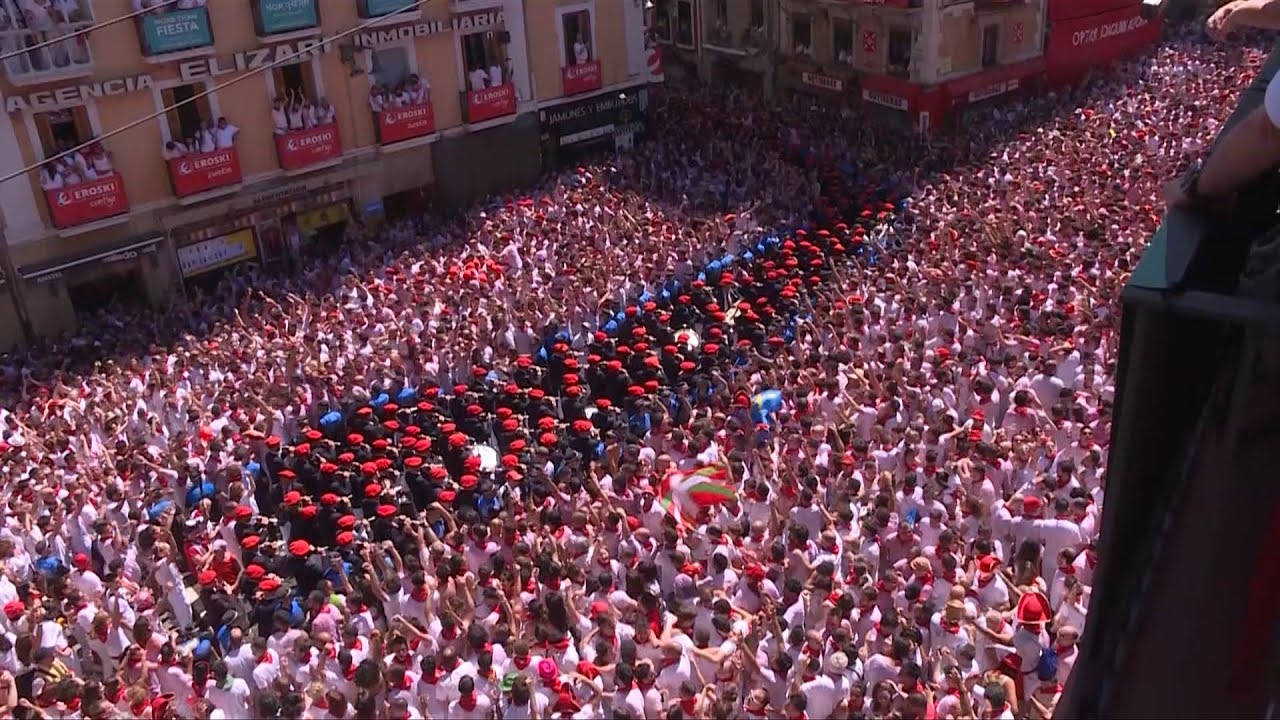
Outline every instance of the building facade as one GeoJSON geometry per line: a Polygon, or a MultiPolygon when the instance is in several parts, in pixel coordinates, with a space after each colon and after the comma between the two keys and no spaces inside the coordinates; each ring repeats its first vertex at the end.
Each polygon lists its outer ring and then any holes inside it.
{"type": "Polygon", "coordinates": [[[0,346],[23,340],[24,332],[49,335],[77,327],[77,315],[120,297],[163,306],[181,297],[185,285],[241,261],[282,262],[296,243],[331,241],[353,213],[373,219],[417,208],[428,191],[438,203],[457,204],[534,179],[543,167],[541,115],[560,106],[581,105],[577,120],[593,137],[569,137],[564,147],[602,139],[632,142],[635,130],[616,129],[606,107],[597,126],[591,125],[596,105],[640,105],[652,70],[641,0],[221,0],[213,4],[194,0],[73,0],[52,17],[5,13],[9,0],[0,0],[0,54],[6,55],[0,87],[6,111],[0,122],[0,168],[19,175],[0,184],[0,206],[7,249],[0,305],[0,346]],[[87,142],[91,144],[56,164],[46,160],[87,142]]]}

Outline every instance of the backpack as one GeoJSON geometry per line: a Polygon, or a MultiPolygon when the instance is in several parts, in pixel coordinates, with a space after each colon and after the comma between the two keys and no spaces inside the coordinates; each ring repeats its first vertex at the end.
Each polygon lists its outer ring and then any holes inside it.
{"type": "Polygon", "coordinates": [[[1058,670],[1058,656],[1056,650],[1053,646],[1041,648],[1041,653],[1035,671],[1037,678],[1043,682],[1049,682],[1056,679],[1058,670]]]}

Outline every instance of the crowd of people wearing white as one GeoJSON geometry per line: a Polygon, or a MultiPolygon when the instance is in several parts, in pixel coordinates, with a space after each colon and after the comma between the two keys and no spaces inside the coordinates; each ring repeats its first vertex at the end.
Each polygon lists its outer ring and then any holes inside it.
{"type": "MultiPolygon", "coordinates": [[[[110,152],[99,142],[94,142],[82,151],[77,150],[67,153],[64,149],[59,149],[54,159],[45,162],[40,171],[40,182],[43,189],[52,190],[94,181],[112,175],[115,171],[110,152]]],[[[71,148],[69,144],[61,144],[59,148],[71,148]]]]}
{"type": "Polygon", "coordinates": [[[380,82],[371,87],[369,99],[370,109],[376,114],[385,110],[425,104],[431,102],[430,85],[416,74],[412,74],[400,82],[389,84],[380,82]]]}
{"type": "Polygon", "coordinates": [[[211,120],[200,123],[189,138],[166,141],[162,150],[162,156],[166,161],[191,155],[206,154],[221,150],[233,148],[240,131],[239,127],[231,123],[224,117],[219,117],[216,122],[211,120]]]}
{"type": "Polygon", "coordinates": [[[306,94],[298,90],[288,89],[284,94],[274,100],[271,113],[274,132],[278,135],[334,124],[336,116],[336,108],[325,98],[308,98],[306,94]]]}
{"type": "MultiPolygon", "coordinates": [[[[1262,58],[1251,43],[1209,44],[1198,31],[1176,30],[1147,56],[1095,75],[1087,87],[970,111],[962,133],[927,137],[798,101],[775,108],[745,90],[674,84],[655,91],[648,136],[634,151],[566,170],[452,219],[420,218],[373,229],[353,221],[337,254],[313,251],[292,275],[243,266],[170,313],[107,308],[75,336],[4,358],[0,490],[0,714],[24,718],[590,719],[1050,718],[1070,677],[1088,618],[1105,486],[1118,335],[1117,297],[1160,217],[1159,192],[1227,116],[1262,58]],[[730,493],[673,513],[665,487],[695,471],[715,474],[730,493]]],[[[280,131],[307,126],[298,96],[278,101],[280,131]]]]}

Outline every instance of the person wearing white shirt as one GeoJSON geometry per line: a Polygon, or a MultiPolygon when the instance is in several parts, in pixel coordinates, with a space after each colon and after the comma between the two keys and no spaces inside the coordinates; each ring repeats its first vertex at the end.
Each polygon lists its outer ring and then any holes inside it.
{"type": "Polygon", "coordinates": [[[215,133],[213,124],[210,122],[196,132],[196,136],[199,142],[201,154],[213,153],[217,148],[215,133]]]}
{"type": "Polygon", "coordinates": [[[489,75],[483,67],[477,66],[470,71],[469,76],[469,80],[472,91],[478,91],[486,88],[489,75]]]}
{"type": "Polygon", "coordinates": [[[504,80],[502,67],[495,63],[490,66],[488,73],[488,87],[497,87],[504,84],[504,80]]]}
{"type": "Polygon", "coordinates": [[[318,125],[327,125],[332,124],[335,120],[336,114],[336,110],[326,99],[322,97],[313,109],[318,125]]]}
{"type": "Polygon", "coordinates": [[[217,149],[228,149],[234,147],[235,140],[241,130],[236,126],[229,123],[225,117],[220,117],[217,122],[217,125],[213,132],[215,139],[217,149]]]}
{"type": "Polygon", "coordinates": [[[415,74],[410,76],[408,86],[413,104],[423,104],[430,101],[430,84],[415,74]]]}
{"type": "Polygon", "coordinates": [[[584,64],[590,61],[590,49],[580,36],[575,38],[573,46],[574,51],[575,63],[579,65],[584,64]]]}
{"type": "Polygon", "coordinates": [[[274,101],[271,113],[274,130],[275,134],[283,134],[289,131],[289,121],[284,99],[278,98],[274,101]]]}
{"type": "Polygon", "coordinates": [[[64,181],[63,176],[60,172],[56,163],[50,162],[44,164],[40,173],[40,178],[41,186],[45,191],[60,189],[64,186],[64,181]]]}

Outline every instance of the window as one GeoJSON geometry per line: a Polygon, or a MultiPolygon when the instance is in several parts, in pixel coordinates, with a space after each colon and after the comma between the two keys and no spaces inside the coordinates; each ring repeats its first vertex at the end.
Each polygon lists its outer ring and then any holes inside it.
{"type": "Polygon", "coordinates": [[[729,22],[728,7],[727,0],[715,0],[713,11],[707,18],[714,24],[707,30],[712,42],[719,45],[730,45],[732,38],[729,22]]]}
{"type": "Polygon", "coordinates": [[[512,81],[513,74],[508,53],[509,35],[504,31],[488,31],[468,34],[461,36],[464,63],[468,74],[468,89],[474,91],[506,84],[512,81]]]}
{"type": "MultiPolygon", "coordinates": [[[[33,114],[34,125],[45,157],[51,158],[93,140],[96,135],[86,106],[77,106],[70,108],[33,114]]],[[[38,176],[43,189],[50,190],[96,180],[115,173],[110,154],[102,144],[95,143],[89,147],[44,164],[38,176]]]]}
{"type": "Polygon", "coordinates": [[[853,64],[855,52],[854,47],[854,28],[852,20],[844,18],[832,18],[832,33],[834,60],[840,64],[853,64]]]}
{"type": "Polygon", "coordinates": [[[408,48],[401,46],[384,48],[372,51],[370,75],[378,85],[394,88],[413,74],[411,69],[408,48]]]}
{"type": "MultiPolygon", "coordinates": [[[[216,120],[207,95],[176,108],[168,110],[165,115],[165,119],[171,141],[181,144],[189,153],[213,152],[214,138],[212,134],[216,120]]],[[[207,90],[204,85],[181,85],[160,90],[165,108],[172,108],[176,104],[190,99],[207,90]]]]}
{"type": "Polygon", "coordinates": [[[889,31],[888,48],[888,69],[891,74],[905,76],[909,74],[911,59],[913,39],[911,30],[903,27],[891,27],[889,31]]]}
{"type": "Polygon", "coordinates": [[[591,12],[586,10],[565,13],[561,17],[564,45],[563,50],[564,66],[573,65],[579,65],[591,62],[594,58],[591,30],[591,12]]]}
{"type": "Polygon", "coordinates": [[[750,28],[754,30],[763,30],[766,25],[764,0],[750,0],[750,28]]]}
{"type": "Polygon", "coordinates": [[[812,42],[812,17],[805,13],[792,13],[791,18],[791,34],[795,55],[811,56],[813,47],[812,42]]]}
{"type": "Polygon", "coordinates": [[[323,97],[312,65],[309,61],[275,67],[271,74],[275,92],[272,111],[273,125],[277,134],[302,130],[322,125],[332,124],[335,120],[336,112],[332,105],[323,97]]]}
{"type": "Polygon", "coordinates": [[[90,140],[94,135],[87,110],[83,105],[71,108],[37,113],[33,116],[44,154],[47,158],[90,140]]]}
{"type": "MultiPolygon", "coordinates": [[[[91,0],[58,0],[52,3],[29,0],[3,0],[0,4],[0,53],[8,54],[66,36],[94,24],[94,15],[91,0]]],[[[11,57],[5,61],[5,69],[12,76],[67,73],[81,69],[86,72],[91,68],[92,58],[86,36],[67,37],[67,39],[11,57]]]]}
{"type": "Polygon", "coordinates": [[[657,0],[657,2],[648,8],[649,18],[649,28],[655,39],[661,42],[672,42],[672,26],[673,0],[657,0]]]}
{"type": "Polygon", "coordinates": [[[678,46],[690,49],[695,47],[692,4],[687,0],[677,0],[676,7],[677,16],[676,21],[676,37],[675,41],[678,46]]]}
{"type": "Polygon", "coordinates": [[[984,27],[982,33],[981,60],[983,67],[989,67],[998,63],[999,48],[999,26],[996,24],[991,24],[984,27]]]}

